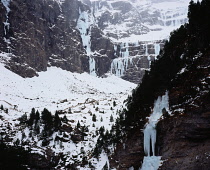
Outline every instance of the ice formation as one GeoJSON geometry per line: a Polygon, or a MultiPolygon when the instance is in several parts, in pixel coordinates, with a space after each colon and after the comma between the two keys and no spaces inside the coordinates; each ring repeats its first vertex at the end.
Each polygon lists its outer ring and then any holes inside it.
{"type": "Polygon", "coordinates": [[[10,25],[9,20],[8,13],[9,15],[10,10],[9,6],[10,2],[10,0],[1,0],[2,3],[6,9],[6,21],[4,23],[4,36],[5,34],[4,40],[7,44],[8,53],[10,53],[10,48],[9,43],[10,45],[10,41],[7,37],[7,34],[9,30],[10,25]]]}
{"type": "Polygon", "coordinates": [[[89,70],[91,75],[96,76],[97,76],[95,66],[95,59],[90,55],[92,54],[91,49],[91,28],[94,23],[94,18],[92,14],[87,12],[88,11],[81,11],[79,8],[79,14],[80,14],[79,18],[77,22],[77,28],[80,32],[82,40],[83,45],[86,50],[86,52],[89,57],[89,70]]]}
{"type": "Polygon", "coordinates": [[[160,51],[160,44],[155,43],[154,45],[155,49],[155,57],[159,55],[160,51]]]}
{"type": "Polygon", "coordinates": [[[156,101],[155,100],[153,111],[149,118],[148,118],[149,120],[145,127],[144,132],[144,151],[146,155],[146,156],[144,159],[144,161],[141,170],[157,170],[160,164],[160,158],[159,156],[155,156],[155,152],[156,136],[156,126],[163,113],[163,109],[165,108],[167,112],[171,112],[169,110],[169,101],[168,92],[166,92],[161,98],[160,95],[156,101]],[[149,154],[152,152],[152,156],[149,154]],[[152,151],[151,150],[152,147],[152,151]]]}
{"type": "MultiPolygon", "coordinates": [[[[120,46],[120,56],[112,61],[111,66],[111,73],[117,75],[115,76],[121,77],[123,76],[125,71],[128,69],[128,65],[131,64],[132,64],[132,59],[134,58],[130,57],[129,52],[129,46],[128,42],[125,43],[121,43],[120,46]],[[125,51],[122,51],[122,48],[125,48],[125,51]]],[[[117,47],[115,44],[114,48],[115,52],[115,56],[116,54],[117,47]]]]}

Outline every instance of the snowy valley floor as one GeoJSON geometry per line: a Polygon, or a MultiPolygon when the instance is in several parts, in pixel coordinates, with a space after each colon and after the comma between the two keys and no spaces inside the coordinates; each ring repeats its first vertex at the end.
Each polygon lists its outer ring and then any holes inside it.
{"type": "MultiPolygon", "coordinates": [[[[87,157],[94,147],[98,136],[94,134],[100,127],[104,126],[106,130],[110,130],[114,122],[110,122],[111,114],[115,120],[117,117],[117,111],[123,107],[123,102],[136,86],[136,85],[111,75],[106,78],[98,78],[85,73],[81,74],[68,72],[59,68],[51,67],[45,72],[40,72],[38,77],[28,78],[23,78],[6,69],[3,64],[0,64],[0,105],[2,105],[8,109],[8,113],[0,111],[1,118],[0,121],[0,126],[1,130],[8,131],[5,127],[8,123],[13,130],[14,137],[13,138],[13,143],[18,139],[22,140],[20,135],[24,132],[26,137],[23,139],[29,141],[30,145],[36,146],[31,150],[38,153],[45,154],[45,148],[41,147],[41,142],[37,138],[31,139],[29,133],[29,129],[26,128],[21,131],[18,127],[19,122],[17,119],[25,113],[29,116],[32,108],[34,108],[40,112],[45,108],[46,108],[54,114],[56,110],[66,111],[66,114],[61,114],[60,117],[66,116],[69,120],[69,124],[74,128],[79,120],[81,125],[84,125],[88,127],[89,131],[84,141],[78,143],[74,143],[69,136],[67,140],[61,144],[56,144],[54,140],[56,135],[61,135],[59,134],[53,134],[53,139],[48,146],[53,150],[54,153],[59,153],[61,152],[69,156],[66,163],[77,161],[81,161],[82,156],[75,158],[75,155],[80,155],[82,149],[87,157]],[[92,122],[92,115],[96,114],[96,122],[92,122]],[[68,114],[69,110],[71,110],[72,114],[68,114]]],[[[107,160],[106,155],[102,153],[99,162],[92,158],[92,161],[96,169],[101,169],[105,164],[107,160]]],[[[88,169],[86,166],[84,169],[88,169]]]]}

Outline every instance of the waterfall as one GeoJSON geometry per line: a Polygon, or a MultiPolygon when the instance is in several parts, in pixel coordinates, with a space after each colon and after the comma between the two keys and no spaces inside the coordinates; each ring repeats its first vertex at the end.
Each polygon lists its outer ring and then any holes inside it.
{"type": "Polygon", "coordinates": [[[155,43],[154,45],[155,49],[155,57],[157,57],[159,55],[160,51],[160,44],[155,43]]]}
{"type": "Polygon", "coordinates": [[[89,65],[90,75],[97,76],[96,72],[95,63],[95,59],[90,55],[92,55],[91,46],[91,28],[94,23],[94,18],[92,14],[87,12],[88,11],[84,11],[82,12],[79,7],[79,13],[80,15],[77,22],[77,27],[76,27],[80,32],[80,33],[82,40],[83,45],[86,50],[86,52],[89,57],[89,65]]]}
{"type": "Polygon", "coordinates": [[[4,36],[5,34],[4,41],[5,41],[7,45],[8,53],[11,53],[11,49],[10,44],[11,43],[9,38],[8,36],[9,28],[10,30],[9,16],[8,16],[10,11],[9,4],[10,4],[10,0],[1,0],[2,3],[6,9],[6,20],[7,21],[3,22],[4,26],[4,36]]]}
{"type": "Polygon", "coordinates": [[[155,101],[153,110],[152,114],[148,118],[149,121],[148,122],[145,126],[144,133],[144,149],[145,155],[141,169],[142,170],[157,170],[159,166],[161,166],[162,161],[160,156],[155,156],[155,152],[156,136],[156,126],[158,122],[162,115],[162,111],[165,107],[166,111],[170,112],[169,109],[169,104],[168,99],[169,101],[168,92],[167,92],[161,97],[157,97],[159,98],[155,101]],[[152,151],[152,156],[150,156],[150,154],[152,151]]]}

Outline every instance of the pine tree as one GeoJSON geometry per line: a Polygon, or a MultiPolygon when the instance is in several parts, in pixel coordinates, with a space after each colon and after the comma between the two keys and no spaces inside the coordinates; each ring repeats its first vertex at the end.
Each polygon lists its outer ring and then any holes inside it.
{"type": "Polygon", "coordinates": [[[57,111],[56,111],[54,119],[54,127],[56,131],[60,129],[59,128],[61,127],[61,121],[57,111]]]}
{"type": "Polygon", "coordinates": [[[38,110],[36,111],[35,120],[36,125],[40,119],[40,114],[38,110]]]}
{"type": "Polygon", "coordinates": [[[26,113],[22,115],[18,120],[19,120],[21,124],[26,124],[28,120],[27,119],[27,114],[26,113]]]}
{"type": "Polygon", "coordinates": [[[28,125],[31,126],[33,125],[36,117],[35,110],[35,108],[32,108],[28,122],[28,125]]]}
{"type": "Polygon", "coordinates": [[[1,110],[4,110],[4,108],[2,104],[0,107],[1,110]]]}
{"type": "Polygon", "coordinates": [[[63,118],[62,119],[62,120],[64,123],[68,123],[68,120],[65,114],[63,118]]]}
{"type": "Polygon", "coordinates": [[[99,109],[97,106],[95,110],[98,111],[99,109]]]}
{"type": "Polygon", "coordinates": [[[93,114],[92,119],[93,122],[96,122],[96,116],[97,115],[93,114]]]}
{"type": "Polygon", "coordinates": [[[110,122],[114,122],[114,119],[112,115],[110,117],[110,122]]]}
{"type": "Polygon", "coordinates": [[[77,128],[78,130],[81,126],[79,120],[77,124],[77,128]]]}
{"type": "Polygon", "coordinates": [[[8,109],[6,107],[5,112],[6,113],[8,114],[8,109]]]}
{"type": "Polygon", "coordinates": [[[117,105],[115,101],[113,101],[113,107],[115,107],[117,105]]]}

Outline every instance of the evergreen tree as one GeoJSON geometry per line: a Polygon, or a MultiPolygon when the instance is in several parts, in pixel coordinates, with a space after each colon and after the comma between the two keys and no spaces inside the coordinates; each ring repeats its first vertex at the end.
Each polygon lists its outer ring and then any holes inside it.
{"type": "Polygon", "coordinates": [[[92,119],[93,122],[96,122],[96,116],[97,115],[93,114],[92,119]]]}
{"type": "Polygon", "coordinates": [[[68,123],[68,120],[65,114],[63,118],[62,119],[62,120],[64,123],[68,123]]]}
{"type": "Polygon", "coordinates": [[[117,105],[115,101],[113,101],[113,107],[115,107],[117,105]]]}
{"type": "Polygon", "coordinates": [[[1,110],[4,110],[4,108],[2,104],[0,107],[1,110]]]}
{"type": "Polygon", "coordinates": [[[28,125],[31,126],[34,124],[36,116],[35,112],[35,108],[32,108],[28,122],[28,125]]]}
{"type": "Polygon", "coordinates": [[[36,111],[35,120],[36,125],[40,119],[40,114],[38,110],[36,111]]]}
{"type": "Polygon", "coordinates": [[[77,128],[78,130],[81,126],[79,120],[77,124],[77,128]]]}
{"type": "Polygon", "coordinates": [[[59,128],[61,127],[61,120],[59,116],[57,111],[56,111],[54,119],[54,127],[56,131],[60,129],[59,128]]]}
{"type": "Polygon", "coordinates": [[[97,106],[95,110],[98,111],[99,109],[97,106]]]}
{"type": "Polygon", "coordinates": [[[110,122],[114,122],[114,119],[112,115],[110,117],[110,122]]]}
{"type": "Polygon", "coordinates": [[[26,113],[22,115],[18,120],[19,120],[21,124],[26,124],[28,122],[27,115],[26,113]]]}
{"type": "MultiPolygon", "coordinates": [[[[52,112],[49,112],[45,107],[44,110],[42,112],[42,120],[44,124],[44,128],[43,130],[46,134],[47,136],[51,136],[53,132],[53,117],[51,113],[52,112]]],[[[46,145],[48,142],[49,141],[45,141],[43,142],[45,146],[46,146],[46,145]]]]}

